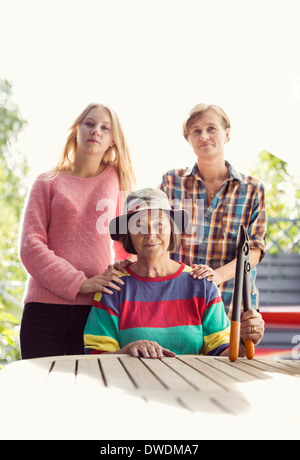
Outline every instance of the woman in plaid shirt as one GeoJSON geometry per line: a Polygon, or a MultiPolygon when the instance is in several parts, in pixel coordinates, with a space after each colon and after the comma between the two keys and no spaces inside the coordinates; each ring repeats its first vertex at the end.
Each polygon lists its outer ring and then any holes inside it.
{"type": "Polygon", "coordinates": [[[258,308],[258,292],[255,284],[256,270],[255,266],[260,262],[265,252],[266,218],[264,195],[264,188],[258,179],[236,172],[230,164],[224,159],[224,147],[230,137],[230,122],[226,114],[220,107],[213,105],[198,104],[191,111],[183,126],[183,134],[185,138],[191,145],[198,159],[193,167],[168,171],[163,177],[160,187],[167,195],[171,203],[175,208],[180,207],[189,211],[190,225],[187,231],[183,236],[180,248],[172,255],[173,259],[191,266],[197,265],[191,273],[192,276],[200,278],[208,277],[209,280],[214,280],[220,289],[227,314],[231,317],[231,312],[236,260],[236,245],[237,233],[241,223],[245,226],[249,234],[251,250],[250,259],[252,267],[251,276],[252,307],[258,308]]]}

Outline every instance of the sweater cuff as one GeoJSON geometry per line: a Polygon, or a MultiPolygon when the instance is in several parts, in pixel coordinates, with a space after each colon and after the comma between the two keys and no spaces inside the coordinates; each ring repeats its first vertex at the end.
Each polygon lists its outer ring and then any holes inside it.
{"type": "Polygon", "coordinates": [[[87,278],[83,272],[79,272],[77,277],[76,278],[72,284],[71,282],[69,286],[66,286],[66,289],[65,294],[61,295],[67,300],[74,301],[79,293],[80,289],[80,288],[84,282],[87,278]]]}

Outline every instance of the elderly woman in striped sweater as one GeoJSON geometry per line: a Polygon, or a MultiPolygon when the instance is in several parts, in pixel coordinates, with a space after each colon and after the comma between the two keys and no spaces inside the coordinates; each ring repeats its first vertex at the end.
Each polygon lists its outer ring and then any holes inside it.
{"type": "MultiPolygon", "coordinates": [[[[85,353],[125,353],[137,357],[153,358],[172,357],[178,354],[224,355],[228,353],[230,326],[219,291],[215,283],[204,279],[194,279],[190,274],[191,268],[170,258],[170,253],[174,251],[180,242],[180,236],[188,227],[188,213],[182,209],[172,210],[165,193],[158,189],[143,189],[129,195],[125,204],[125,213],[110,222],[110,232],[113,240],[122,242],[126,252],[137,255],[137,261],[126,267],[127,273],[120,276],[124,283],[121,290],[110,295],[100,292],[96,293],[84,332],[85,353]]],[[[263,336],[264,327],[261,315],[252,309],[242,316],[241,333],[241,340],[252,339],[256,346],[263,336]],[[250,335],[251,326],[255,326],[255,333],[250,335]]],[[[239,354],[245,357],[245,351],[241,342],[239,354]]]]}

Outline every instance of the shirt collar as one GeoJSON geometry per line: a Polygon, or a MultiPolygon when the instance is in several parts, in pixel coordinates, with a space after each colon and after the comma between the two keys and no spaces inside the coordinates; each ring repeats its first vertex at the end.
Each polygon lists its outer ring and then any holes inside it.
{"type": "MultiPolygon", "coordinates": [[[[183,171],[182,176],[186,177],[192,174],[194,175],[196,179],[201,180],[202,180],[199,174],[198,166],[197,161],[193,166],[189,167],[188,167],[183,171]]],[[[236,171],[228,161],[225,161],[226,165],[228,166],[229,172],[230,175],[229,180],[238,180],[240,183],[242,180],[241,174],[236,171]]]]}
{"type": "Polygon", "coordinates": [[[230,176],[230,180],[234,180],[235,179],[240,182],[242,182],[242,175],[234,169],[232,165],[227,161],[225,161],[225,162],[229,169],[230,176]]]}

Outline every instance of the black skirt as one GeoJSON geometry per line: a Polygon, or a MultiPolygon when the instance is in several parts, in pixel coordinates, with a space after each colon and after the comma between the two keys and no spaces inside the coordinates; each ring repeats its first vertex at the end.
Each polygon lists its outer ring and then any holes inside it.
{"type": "Polygon", "coordinates": [[[20,335],[20,342],[22,359],[52,356],[84,354],[84,347],[83,336],[85,326],[91,307],[87,305],[67,305],[36,303],[25,303],[21,324],[20,335]]]}

